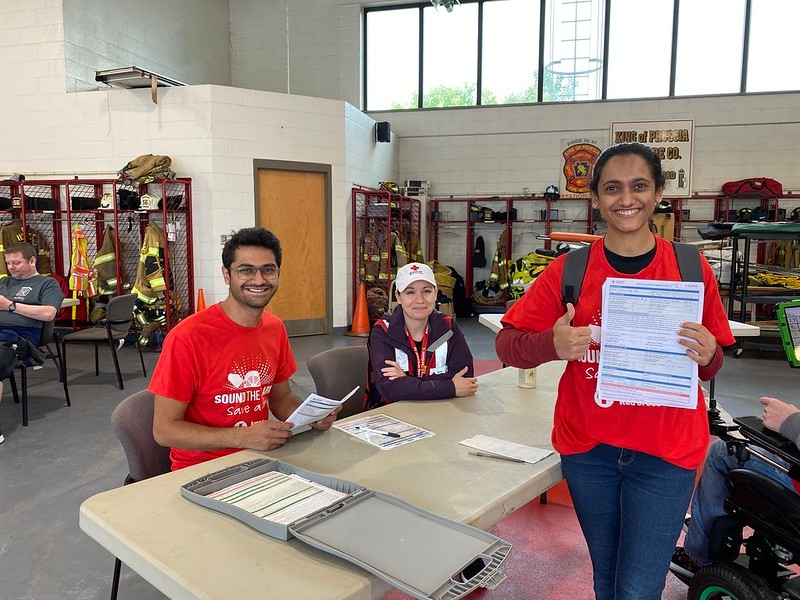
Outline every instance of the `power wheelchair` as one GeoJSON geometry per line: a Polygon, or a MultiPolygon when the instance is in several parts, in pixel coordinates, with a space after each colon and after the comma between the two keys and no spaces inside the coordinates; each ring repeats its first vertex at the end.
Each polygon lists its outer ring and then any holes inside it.
{"type": "Polygon", "coordinates": [[[724,504],[726,515],[715,520],[712,526],[709,551],[713,562],[688,577],[674,570],[673,574],[688,585],[688,600],[779,600],[800,599],[800,573],[791,567],[800,565],[800,495],[762,474],[743,468],[748,460],[765,460],[774,466],[778,466],[759,451],[763,448],[789,462],[788,474],[794,481],[800,481],[800,451],[791,441],[765,427],[758,417],[734,418],[734,424],[723,422],[714,408],[709,411],[711,433],[724,440],[731,455],[737,457],[739,468],[733,470],[725,477],[729,495],[724,504]]]}

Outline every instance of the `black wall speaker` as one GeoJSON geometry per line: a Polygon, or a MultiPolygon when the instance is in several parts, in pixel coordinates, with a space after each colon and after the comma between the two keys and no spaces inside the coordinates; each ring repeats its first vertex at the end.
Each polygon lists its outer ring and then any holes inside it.
{"type": "Polygon", "coordinates": [[[391,136],[391,126],[389,122],[376,122],[375,129],[375,136],[377,142],[390,142],[391,136]]]}

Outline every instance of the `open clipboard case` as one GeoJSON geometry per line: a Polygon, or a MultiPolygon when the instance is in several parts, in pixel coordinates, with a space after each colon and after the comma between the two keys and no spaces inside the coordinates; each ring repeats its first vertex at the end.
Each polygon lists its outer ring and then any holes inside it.
{"type": "Polygon", "coordinates": [[[800,299],[778,304],[777,309],[777,321],[782,343],[788,360],[791,366],[796,368],[800,368],[800,299]]]}
{"type": "Polygon", "coordinates": [[[181,495],[198,504],[233,517],[262,533],[283,541],[294,538],[359,566],[417,599],[454,600],[465,596],[479,587],[492,587],[504,579],[499,568],[511,549],[511,544],[477,528],[436,515],[390,495],[347,481],[311,472],[274,460],[266,458],[245,462],[207,475],[181,486],[181,495]],[[232,504],[209,496],[273,471],[298,476],[344,494],[343,498],[334,504],[288,524],[268,520],[232,504]]]}

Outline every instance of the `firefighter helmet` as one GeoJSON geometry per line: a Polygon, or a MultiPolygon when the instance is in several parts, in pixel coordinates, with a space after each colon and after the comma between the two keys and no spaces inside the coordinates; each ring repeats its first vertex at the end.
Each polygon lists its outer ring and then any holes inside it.
{"type": "Polygon", "coordinates": [[[548,185],[544,193],[544,197],[548,200],[555,201],[559,200],[560,196],[559,190],[558,186],[554,185],[548,185]]]}

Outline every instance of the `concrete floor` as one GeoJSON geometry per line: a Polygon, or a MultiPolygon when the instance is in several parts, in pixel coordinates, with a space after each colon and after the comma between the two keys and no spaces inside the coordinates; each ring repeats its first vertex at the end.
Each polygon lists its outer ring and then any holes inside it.
{"type": "MultiPolygon", "coordinates": [[[[20,406],[13,403],[7,382],[0,407],[0,429],[7,439],[0,447],[0,600],[45,600],[56,599],[97,600],[109,597],[114,558],[78,528],[78,513],[81,502],[94,494],[121,485],[128,467],[121,447],[109,429],[109,417],[116,404],[127,395],[146,387],[135,348],[126,345],[119,352],[126,389],[117,389],[108,348],[101,348],[101,375],[94,377],[92,346],[69,347],[69,385],[73,406],[65,408],[62,388],[51,363],[29,375],[30,425],[22,428],[20,406]]],[[[732,415],[761,414],[760,395],[773,395],[800,405],[797,389],[798,373],[791,369],[781,353],[745,350],[739,358],[727,357],[716,385],[716,397],[732,415]]],[[[304,364],[309,356],[330,347],[365,344],[366,339],[334,335],[293,338],[292,343],[299,369],[292,382],[301,398],[313,391],[313,383],[304,364]]],[[[495,335],[472,318],[458,320],[476,359],[496,359],[493,342],[495,335]]],[[[166,597],[124,566],[119,599],[160,600],[166,597]]],[[[149,376],[158,358],[157,352],[144,353],[149,376]]]]}

